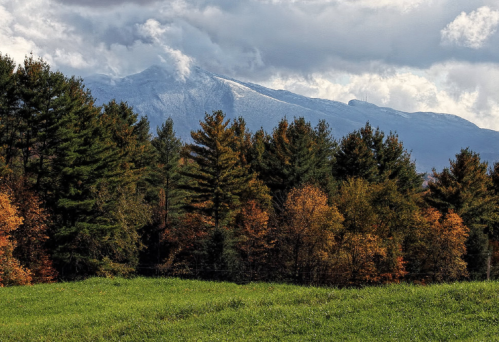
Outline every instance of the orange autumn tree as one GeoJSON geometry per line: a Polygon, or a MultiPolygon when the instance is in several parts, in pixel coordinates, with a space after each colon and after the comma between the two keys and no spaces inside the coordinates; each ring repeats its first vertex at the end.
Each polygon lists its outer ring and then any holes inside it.
{"type": "Polygon", "coordinates": [[[417,227],[414,231],[415,236],[412,237],[413,242],[408,247],[407,255],[413,264],[419,264],[419,273],[412,278],[425,281],[454,281],[468,276],[467,265],[464,259],[466,252],[466,241],[470,230],[463,224],[463,220],[454,212],[451,209],[448,214],[444,215],[434,208],[428,208],[419,213],[416,219],[417,223],[417,227]]]}
{"type": "Polygon", "coordinates": [[[335,200],[337,206],[345,220],[343,224],[344,230],[339,234],[338,249],[334,266],[334,273],[338,275],[336,280],[338,284],[352,285],[393,282],[397,282],[406,274],[401,247],[406,227],[410,226],[412,213],[417,207],[410,201],[400,194],[394,181],[388,181],[378,184],[369,184],[365,179],[357,178],[349,178],[343,183],[335,200]]]}
{"type": "Polygon", "coordinates": [[[15,246],[15,242],[12,238],[12,233],[22,224],[23,220],[17,213],[17,208],[13,206],[8,195],[4,193],[0,193],[0,287],[12,285],[25,285],[30,284],[31,280],[30,272],[22,267],[17,259],[13,258],[13,253],[15,246]]]}
{"type": "Polygon", "coordinates": [[[291,276],[295,281],[313,283],[322,281],[329,268],[330,261],[335,249],[335,237],[342,228],[343,217],[334,206],[329,206],[326,194],[318,188],[308,184],[291,190],[284,205],[283,217],[284,227],[281,233],[281,243],[288,269],[292,272],[291,276]]]}
{"type": "Polygon", "coordinates": [[[36,194],[28,188],[26,180],[22,178],[8,177],[5,181],[4,185],[0,187],[5,193],[8,193],[12,202],[17,208],[18,213],[23,219],[22,224],[12,234],[16,244],[13,254],[16,259],[25,267],[30,270],[33,283],[50,283],[56,281],[57,273],[53,266],[47,250],[44,245],[49,238],[48,235],[49,214],[42,208],[42,202],[36,194]]]}

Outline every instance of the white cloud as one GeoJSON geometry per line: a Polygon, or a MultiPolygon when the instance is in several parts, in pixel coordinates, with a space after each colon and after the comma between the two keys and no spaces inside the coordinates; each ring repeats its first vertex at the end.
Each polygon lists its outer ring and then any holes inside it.
{"type": "Polygon", "coordinates": [[[36,46],[31,40],[27,38],[17,34],[13,31],[13,27],[15,23],[15,17],[4,7],[0,5],[0,52],[7,54],[16,61],[20,61],[24,59],[24,56],[28,53],[32,51],[36,51],[36,46]]]}
{"type": "Polygon", "coordinates": [[[182,80],[189,76],[191,65],[193,61],[190,57],[185,55],[179,50],[168,46],[169,36],[178,36],[182,34],[182,31],[177,27],[170,25],[164,25],[153,19],[148,19],[145,24],[139,26],[139,32],[143,34],[146,37],[152,38],[155,44],[161,46],[169,59],[164,61],[168,64],[173,64],[178,78],[182,80]]]}
{"type": "Polygon", "coordinates": [[[421,111],[456,114],[476,124],[480,127],[499,130],[499,103],[498,99],[499,85],[492,81],[488,82],[481,81],[487,73],[491,79],[497,79],[499,75],[499,66],[487,64],[475,65],[454,62],[436,65],[426,70],[400,69],[385,74],[365,73],[358,75],[335,71],[328,74],[315,74],[307,78],[298,75],[288,76],[277,76],[268,81],[265,85],[277,89],[283,89],[312,97],[324,98],[337,101],[346,102],[352,99],[366,100],[379,106],[389,107],[403,111],[412,112],[421,111]]]}
{"type": "Polygon", "coordinates": [[[454,44],[475,49],[481,48],[487,39],[496,32],[499,22],[499,11],[493,10],[486,6],[484,6],[468,14],[463,12],[444,28],[441,32],[442,43],[447,44],[454,44]]]}
{"type": "Polygon", "coordinates": [[[431,4],[435,0],[375,0],[377,1],[369,0],[254,0],[257,2],[275,4],[280,4],[284,5],[293,4],[315,5],[319,4],[338,5],[343,5],[361,8],[373,8],[371,9],[390,8],[395,9],[403,12],[407,12],[417,8],[425,4],[431,4]]]}

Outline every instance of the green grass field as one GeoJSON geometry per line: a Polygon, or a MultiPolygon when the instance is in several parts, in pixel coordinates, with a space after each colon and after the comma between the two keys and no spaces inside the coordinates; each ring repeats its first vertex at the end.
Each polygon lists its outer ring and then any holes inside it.
{"type": "Polygon", "coordinates": [[[95,278],[80,282],[5,288],[0,288],[0,341],[240,341],[244,340],[261,341],[269,340],[286,341],[403,341],[432,340],[499,341],[499,282],[475,282],[427,286],[397,285],[359,289],[347,289],[317,288],[259,283],[245,285],[173,279],[158,279],[138,278],[129,280],[95,278]]]}

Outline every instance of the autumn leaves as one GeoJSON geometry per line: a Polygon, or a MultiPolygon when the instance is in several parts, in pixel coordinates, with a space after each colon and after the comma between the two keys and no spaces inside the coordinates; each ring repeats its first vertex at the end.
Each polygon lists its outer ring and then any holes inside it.
{"type": "Polygon", "coordinates": [[[426,190],[412,160],[395,134],[386,134],[368,124],[339,140],[334,140],[327,124],[323,120],[314,127],[303,118],[282,119],[272,132],[248,132],[243,118],[228,119],[221,110],[206,115],[198,130],[191,133],[192,143],[184,144],[176,135],[170,118],[151,137],[147,118],[141,118],[125,103],[112,102],[97,108],[81,81],[52,72],[46,63],[28,58],[16,69],[12,59],[0,55],[0,261],[0,285],[10,285],[55,281],[58,272],[60,279],[79,279],[91,276],[169,275],[243,282],[258,280],[350,286],[396,282],[404,280],[426,282],[484,278],[491,259],[492,275],[497,274],[499,211],[499,165],[491,169],[472,151],[462,150],[448,169],[433,173],[426,190]]]}

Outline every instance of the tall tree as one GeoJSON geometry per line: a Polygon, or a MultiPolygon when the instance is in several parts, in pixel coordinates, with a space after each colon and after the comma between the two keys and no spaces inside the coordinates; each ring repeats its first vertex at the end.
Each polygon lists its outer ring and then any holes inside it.
{"type": "Polygon", "coordinates": [[[181,140],[177,137],[173,128],[173,120],[169,117],[161,126],[157,128],[157,137],[152,140],[152,144],[156,151],[158,156],[158,166],[157,175],[159,186],[163,190],[162,197],[164,197],[164,216],[162,220],[167,227],[173,212],[180,208],[182,192],[179,188],[180,174],[180,154],[182,146],[181,140]]]}
{"type": "Polygon", "coordinates": [[[470,230],[469,236],[466,243],[467,251],[466,260],[470,276],[474,278],[483,278],[486,272],[488,253],[488,234],[492,233],[494,222],[498,222],[496,200],[491,190],[493,183],[487,172],[488,166],[487,162],[481,162],[480,155],[466,148],[456,155],[456,159],[450,161],[450,168],[446,168],[441,172],[433,171],[433,180],[428,184],[430,192],[426,199],[429,204],[445,214],[452,210],[462,218],[464,223],[470,230]]]}
{"type": "Polygon", "coordinates": [[[328,205],[328,200],[326,194],[316,187],[309,185],[305,185],[299,188],[295,188],[291,190],[285,203],[283,215],[285,224],[283,230],[280,244],[288,263],[288,268],[292,273],[292,277],[295,281],[317,282],[324,278],[322,274],[329,271],[330,261],[335,251],[336,238],[342,229],[343,216],[338,211],[336,207],[328,205]]]}
{"type": "Polygon", "coordinates": [[[70,81],[61,72],[52,72],[49,65],[43,60],[36,60],[30,55],[17,70],[18,88],[20,103],[18,114],[20,121],[18,128],[18,136],[17,147],[20,153],[22,171],[24,175],[33,177],[32,181],[36,190],[48,197],[47,188],[51,186],[48,178],[51,171],[52,161],[59,143],[57,138],[62,118],[69,112],[73,111],[76,104],[75,98],[71,95],[69,87],[71,82],[82,82],[75,80],[70,81]]]}
{"type": "Polygon", "coordinates": [[[17,75],[15,72],[15,63],[10,57],[0,54],[0,145],[2,149],[1,153],[3,166],[6,171],[6,166],[12,162],[12,160],[16,153],[16,145],[19,132],[19,119],[18,114],[19,102],[18,89],[16,85],[17,81],[17,75]]]}
{"type": "Polygon", "coordinates": [[[189,197],[191,201],[190,208],[203,212],[214,219],[215,230],[219,228],[229,216],[232,211],[240,206],[240,196],[247,182],[246,169],[239,164],[239,154],[230,147],[235,145],[235,135],[233,129],[225,119],[225,114],[221,111],[217,111],[210,114],[205,114],[205,122],[200,122],[201,129],[190,134],[195,143],[186,145],[185,153],[186,163],[192,162],[192,168],[182,171],[188,180],[182,187],[192,193],[189,197]]]}
{"type": "Polygon", "coordinates": [[[177,236],[174,231],[177,227],[178,222],[181,209],[185,202],[185,193],[180,188],[181,174],[180,176],[181,160],[180,154],[182,146],[181,140],[177,137],[173,128],[173,120],[169,117],[161,126],[157,128],[157,136],[151,141],[156,154],[156,163],[151,176],[151,182],[154,187],[154,194],[150,196],[150,200],[153,204],[153,220],[152,224],[144,228],[143,235],[143,240],[147,247],[144,251],[142,257],[145,262],[151,263],[162,264],[164,258],[170,257],[176,253],[171,253],[170,249],[174,250],[178,248],[177,238],[170,238],[173,236],[177,236]]]}

